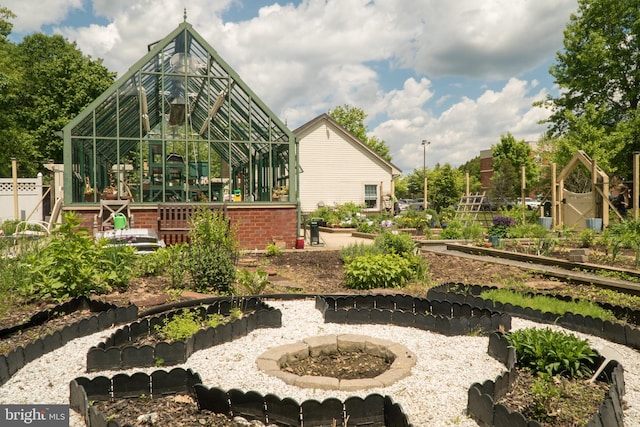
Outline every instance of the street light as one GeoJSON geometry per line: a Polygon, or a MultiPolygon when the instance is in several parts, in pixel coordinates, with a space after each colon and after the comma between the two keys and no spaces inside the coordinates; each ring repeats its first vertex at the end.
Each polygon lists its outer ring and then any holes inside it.
{"type": "Polygon", "coordinates": [[[426,147],[432,142],[423,139],[421,144],[423,147],[423,170],[424,182],[423,209],[427,209],[428,207],[427,196],[427,185],[426,164],[426,147]]]}

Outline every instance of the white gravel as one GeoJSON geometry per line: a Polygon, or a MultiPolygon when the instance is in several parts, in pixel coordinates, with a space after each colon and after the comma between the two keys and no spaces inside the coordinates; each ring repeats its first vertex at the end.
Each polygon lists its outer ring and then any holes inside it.
{"type": "MultiPolygon", "coordinates": [[[[468,388],[473,383],[493,379],[505,368],[487,355],[488,339],[483,337],[449,337],[417,329],[392,326],[325,324],[312,300],[300,301],[267,301],[268,304],[282,311],[282,329],[259,329],[241,339],[194,353],[183,368],[190,368],[199,374],[205,386],[226,389],[237,388],[245,391],[254,390],[264,395],[272,393],[282,397],[291,397],[300,403],[307,399],[323,400],[332,396],[343,400],[354,395],[365,397],[373,392],[388,396],[401,405],[413,426],[477,426],[474,421],[467,418],[465,412],[468,388]],[[255,360],[268,348],[297,342],[306,337],[341,333],[353,333],[391,340],[407,346],[418,358],[410,376],[388,387],[354,392],[329,391],[300,388],[286,384],[257,370],[255,360]]],[[[77,339],[25,366],[0,388],[0,403],[68,404],[68,383],[76,377],[112,376],[117,373],[152,372],[158,368],[141,368],[124,371],[107,371],[87,374],[85,370],[87,350],[114,332],[116,328],[77,339]]],[[[640,426],[640,356],[638,351],[597,338],[568,331],[589,340],[596,349],[608,347],[618,352],[625,369],[626,399],[629,405],[625,412],[625,426],[640,426]]],[[[513,329],[549,326],[514,318],[512,322],[513,329]]],[[[85,425],[80,417],[72,410],[71,427],[85,425]]]]}

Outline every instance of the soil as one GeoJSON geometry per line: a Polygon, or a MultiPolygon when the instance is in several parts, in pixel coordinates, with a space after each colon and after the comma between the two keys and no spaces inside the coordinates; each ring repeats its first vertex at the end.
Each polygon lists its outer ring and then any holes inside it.
{"type": "MultiPolygon", "coordinates": [[[[252,254],[241,261],[241,268],[268,270],[271,283],[264,293],[345,294],[363,292],[346,288],[343,281],[343,268],[339,251],[287,251],[273,257],[267,257],[261,254],[252,254]]],[[[502,285],[509,281],[521,283],[525,286],[559,293],[576,292],[577,286],[562,283],[520,268],[465,259],[462,264],[460,258],[428,252],[424,254],[430,266],[431,280],[433,285],[450,282],[471,284],[502,285]]],[[[154,413],[162,419],[156,424],[169,426],[192,425],[229,426],[233,425],[227,417],[199,411],[191,396],[172,396],[159,399],[143,398],[112,402],[95,402],[106,415],[117,413],[121,422],[129,422],[133,425],[141,425],[136,420],[139,415],[154,413]]],[[[181,294],[167,291],[169,280],[163,277],[145,277],[134,280],[127,290],[94,298],[120,305],[136,304],[141,311],[159,304],[199,297],[197,294],[185,292],[181,294]]],[[[340,362],[312,365],[313,360],[308,360],[306,366],[300,367],[302,371],[324,376],[343,375],[337,371],[339,364],[344,371],[358,372],[364,379],[374,369],[378,371],[387,369],[372,359],[358,368],[353,357],[346,357],[340,362]],[[332,366],[332,371],[324,371],[322,366],[332,366]]],[[[90,313],[78,313],[72,316],[58,318],[55,326],[48,322],[44,325],[0,340],[0,350],[7,351],[49,332],[90,313]]],[[[23,322],[35,312],[56,305],[52,300],[48,305],[38,304],[37,309],[31,304],[0,317],[0,327],[6,327],[23,322]]],[[[525,395],[531,385],[525,382],[516,388],[511,397],[513,407],[524,410],[521,406],[532,397],[525,395]]],[[[372,289],[370,293],[396,293],[401,292],[420,297],[426,296],[426,287],[416,285],[401,289],[372,289]]],[[[592,401],[596,408],[602,401],[602,393],[592,401]]],[[[571,424],[544,424],[549,427],[571,424]]]]}
{"type": "Polygon", "coordinates": [[[299,376],[315,376],[330,377],[345,380],[369,378],[374,378],[388,370],[393,362],[383,357],[370,354],[366,352],[358,351],[347,351],[328,354],[324,354],[313,357],[302,358],[290,363],[286,364],[281,369],[299,376]]]}

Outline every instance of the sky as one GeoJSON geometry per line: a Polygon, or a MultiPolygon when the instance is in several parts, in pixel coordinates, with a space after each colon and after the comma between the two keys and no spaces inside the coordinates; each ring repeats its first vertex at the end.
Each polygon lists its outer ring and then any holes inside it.
{"type": "Polygon", "coordinates": [[[563,33],[571,14],[577,10],[577,0],[159,0],[0,0],[0,4],[16,14],[10,39],[15,42],[32,33],[61,34],[93,59],[102,58],[106,67],[121,74],[147,53],[147,45],[159,41],[183,22],[186,8],[186,20],[292,130],[344,103],[362,109],[367,115],[365,122],[370,136],[374,135],[388,144],[393,163],[407,175],[426,164],[431,170],[436,163],[457,167],[500,142],[500,136],[510,133],[518,140],[537,141],[547,127],[539,122],[549,116],[549,111],[531,104],[559,92],[549,71],[563,45],[563,33]]]}

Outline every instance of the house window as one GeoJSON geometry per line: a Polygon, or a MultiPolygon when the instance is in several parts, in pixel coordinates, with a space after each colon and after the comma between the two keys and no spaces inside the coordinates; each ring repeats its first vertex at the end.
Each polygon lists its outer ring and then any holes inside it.
{"type": "Polygon", "coordinates": [[[377,191],[378,185],[365,185],[365,207],[369,209],[373,209],[377,208],[378,196],[377,191]]]}

